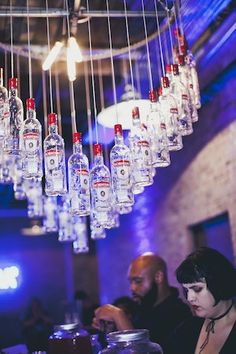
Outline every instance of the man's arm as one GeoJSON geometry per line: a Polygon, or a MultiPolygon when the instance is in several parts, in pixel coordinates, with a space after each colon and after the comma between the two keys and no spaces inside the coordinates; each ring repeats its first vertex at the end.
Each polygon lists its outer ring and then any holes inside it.
{"type": "Polygon", "coordinates": [[[96,329],[102,330],[101,325],[101,321],[106,321],[113,322],[118,330],[122,330],[133,329],[133,326],[131,322],[126,315],[123,310],[115,306],[109,304],[99,307],[95,312],[95,316],[93,320],[93,327],[98,328],[96,329]]]}

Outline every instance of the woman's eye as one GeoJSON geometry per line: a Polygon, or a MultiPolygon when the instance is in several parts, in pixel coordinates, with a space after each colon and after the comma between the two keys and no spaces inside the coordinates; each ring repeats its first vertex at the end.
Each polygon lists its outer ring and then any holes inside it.
{"type": "Polygon", "coordinates": [[[196,293],[200,293],[202,289],[201,287],[194,287],[193,289],[196,293]]]}

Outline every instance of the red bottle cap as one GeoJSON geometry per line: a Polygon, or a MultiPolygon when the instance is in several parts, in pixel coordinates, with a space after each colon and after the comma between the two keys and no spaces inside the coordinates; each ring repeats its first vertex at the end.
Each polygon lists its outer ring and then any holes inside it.
{"type": "Polygon", "coordinates": [[[3,76],[3,69],[4,68],[0,67],[0,77],[2,80],[3,76]]]}
{"type": "Polygon", "coordinates": [[[165,69],[166,69],[166,73],[171,73],[171,64],[166,64],[165,69]]]}
{"type": "Polygon", "coordinates": [[[162,85],[164,88],[168,88],[170,86],[168,77],[164,76],[161,78],[162,85]]]}
{"type": "Polygon", "coordinates": [[[12,89],[17,89],[18,85],[17,78],[10,78],[9,81],[9,88],[12,89]]]}
{"type": "Polygon", "coordinates": [[[74,133],[73,134],[73,143],[80,142],[82,141],[82,134],[80,132],[76,132],[74,133]]]}
{"type": "Polygon", "coordinates": [[[178,38],[181,34],[180,29],[179,28],[175,28],[174,30],[174,34],[175,38],[178,38]]]}
{"type": "Polygon", "coordinates": [[[114,131],[115,135],[120,134],[118,135],[122,135],[122,125],[121,124],[117,124],[115,125],[114,126],[114,131]]]}
{"type": "Polygon", "coordinates": [[[95,156],[103,154],[102,153],[102,145],[100,144],[94,144],[93,149],[94,154],[95,156]]]}
{"type": "Polygon", "coordinates": [[[157,91],[155,90],[150,90],[149,93],[149,100],[152,102],[157,102],[157,91]]]}
{"type": "Polygon", "coordinates": [[[51,125],[55,125],[57,121],[57,117],[56,113],[52,113],[48,114],[48,124],[51,125]]]}
{"type": "Polygon", "coordinates": [[[178,75],[179,73],[179,69],[178,64],[172,64],[172,71],[174,75],[178,75]]]}
{"type": "Polygon", "coordinates": [[[139,111],[139,107],[134,107],[132,110],[132,117],[135,118],[139,118],[140,116],[139,111]]]}
{"type": "Polygon", "coordinates": [[[33,98],[30,98],[26,99],[26,105],[27,109],[34,110],[35,108],[35,99],[33,98]]]}
{"type": "Polygon", "coordinates": [[[184,56],[182,55],[178,55],[178,64],[182,66],[185,64],[184,56]]]}
{"type": "Polygon", "coordinates": [[[158,89],[158,93],[160,97],[162,94],[162,90],[163,92],[161,85],[158,89]]]}

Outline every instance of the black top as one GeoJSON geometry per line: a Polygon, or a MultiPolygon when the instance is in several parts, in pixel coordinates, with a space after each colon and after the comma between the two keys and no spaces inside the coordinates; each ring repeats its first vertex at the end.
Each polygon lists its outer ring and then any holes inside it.
{"type": "Polygon", "coordinates": [[[162,302],[154,307],[145,310],[145,312],[141,310],[138,314],[134,320],[134,328],[144,328],[149,330],[150,336],[151,341],[155,342],[161,345],[164,350],[167,339],[172,331],[184,320],[192,315],[188,305],[181,300],[177,289],[172,287],[171,290],[171,294],[162,302]]]}
{"type": "MultiPolygon", "coordinates": [[[[194,354],[197,343],[204,320],[203,318],[194,317],[185,321],[179,326],[176,329],[170,337],[168,343],[168,347],[166,347],[164,353],[167,354],[194,354]]],[[[236,354],[236,321],[224,345],[219,354],[236,354]]]]}

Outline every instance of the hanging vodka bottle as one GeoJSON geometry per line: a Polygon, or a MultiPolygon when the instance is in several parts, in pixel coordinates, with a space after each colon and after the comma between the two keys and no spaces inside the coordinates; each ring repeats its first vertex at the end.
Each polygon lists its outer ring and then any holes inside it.
{"type": "Polygon", "coordinates": [[[11,184],[13,183],[14,159],[8,152],[4,150],[3,146],[1,146],[0,149],[0,183],[5,184],[11,184]]]}
{"type": "Polygon", "coordinates": [[[28,204],[27,208],[28,216],[29,218],[42,217],[43,217],[43,205],[42,184],[42,180],[39,178],[34,178],[33,176],[33,178],[25,180],[26,188],[26,193],[28,204]]]}
{"type": "Polygon", "coordinates": [[[6,142],[6,150],[11,153],[15,154],[16,153],[20,150],[20,133],[22,128],[23,122],[23,105],[21,100],[17,95],[17,86],[18,88],[17,78],[10,78],[9,81],[9,98],[10,126],[10,135],[7,137],[6,142]]]}
{"type": "Polygon", "coordinates": [[[35,102],[34,98],[28,98],[26,101],[27,112],[26,113],[26,119],[23,123],[22,130],[22,142],[23,164],[23,172],[24,178],[29,178],[34,177],[41,178],[43,173],[42,172],[42,140],[41,135],[42,133],[41,124],[36,117],[35,106],[35,102]]]}
{"type": "Polygon", "coordinates": [[[57,201],[57,197],[53,196],[44,196],[43,199],[43,209],[44,213],[43,218],[43,226],[46,233],[57,232],[58,230],[58,218],[57,201]]]}
{"type": "Polygon", "coordinates": [[[90,215],[90,225],[91,235],[91,239],[95,240],[102,239],[106,238],[106,232],[104,228],[100,225],[99,221],[98,221],[94,212],[91,212],[90,215]]]}
{"type": "Polygon", "coordinates": [[[130,214],[128,213],[132,212],[132,207],[126,206],[120,206],[118,209],[119,214],[121,215],[126,214],[130,214]]]}
{"type": "Polygon", "coordinates": [[[7,89],[3,86],[3,68],[0,68],[0,144],[1,150],[4,144],[4,140],[9,136],[10,128],[9,109],[9,104],[8,93],[7,89]]]}
{"type": "Polygon", "coordinates": [[[20,154],[14,156],[13,184],[14,196],[16,200],[22,200],[26,199],[26,185],[25,180],[23,177],[23,173],[22,168],[23,162],[22,155],[20,154]]]}
{"type": "Polygon", "coordinates": [[[67,192],[66,181],[66,169],[65,160],[64,139],[58,134],[57,129],[57,117],[55,113],[50,113],[48,116],[49,132],[48,136],[44,139],[44,152],[45,174],[45,193],[52,196],[63,195],[67,192]]]}
{"type": "Polygon", "coordinates": [[[167,167],[170,163],[170,157],[167,138],[166,127],[165,122],[160,113],[160,106],[157,100],[157,92],[154,90],[150,90],[149,94],[150,106],[150,111],[147,117],[147,130],[150,141],[151,150],[152,156],[152,163],[153,167],[167,167]]]}
{"type": "Polygon", "coordinates": [[[180,79],[188,88],[189,92],[190,104],[190,108],[191,112],[192,122],[197,122],[198,120],[198,116],[197,109],[195,103],[195,94],[193,89],[193,85],[192,78],[189,68],[185,62],[184,56],[183,55],[179,55],[178,58],[179,69],[180,79]]]}
{"type": "Polygon", "coordinates": [[[87,228],[86,217],[82,217],[77,215],[75,215],[71,218],[73,218],[73,231],[76,237],[75,241],[73,241],[73,251],[75,254],[84,253],[88,253],[89,251],[88,238],[87,228]]]}
{"type": "Polygon", "coordinates": [[[169,81],[167,77],[162,77],[162,87],[160,91],[161,95],[159,96],[160,108],[161,115],[163,120],[165,120],[166,128],[168,143],[168,147],[170,151],[176,151],[180,150],[183,146],[182,141],[182,137],[179,132],[178,110],[177,103],[170,91],[169,81]]]}
{"type": "Polygon", "coordinates": [[[201,100],[199,84],[198,75],[196,68],[196,62],[192,53],[190,50],[187,50],[187,54],[185,56],[185,61],[189,67],[190,68],[190,72],[192,79],[193,88],[195,96],[195,105],[197,109],[201,108],[201,100]]]}
{"type": "Polygon", "coordinates": [[[112,209],[112,196],[110,171],[104,164],[102,152],[102,148],[101,144],[94,144],[94,165],[90,172],[91,199],[91,207],[93,212],[94,212],[97,219],[102,227],[109,228],[110,226],[110,219],[109,215],[112,209]]]}
{"type": "Polygon", "coordinates": [[[111,172],[112,184],[112,188],[114,199],[114,203],[119,206],[123,205],[128,206],[132,206],[134,203],[134,198],[132,190],[132,185],[131,162],[131,156],[129,148],[124,144],[124,140],[123,136],[122,127],[119,123],[114,126],[115,138],[115,144],[112,148],[110,154],[111,172]]]}
{"type": "Polygon", "coordinates": [[[69,195],[71,203],[71,212],[73,215],[76,214],[81,216],[85,216],[90,214],[90,199],[89,176],[89,164],[87,156],[82,152],[81,133],[77,132],[73,134],[73,154],[69,157],[68,164],[68,175],[69,195]]]}
{"type": "Polygon", "coordinates": [[[189,135],[193,132],[191,113],[190,106],[190,102],[189,100],[190,96],[188,88],[180,79],[179,70],[179,68],[177,64],[173,64],[172,67],[173,76],[171,88],[173,94],[177,101],[178,106],[179,118],[179,130],[182,136],[189,135]]]}
{"type": "Polygon", "coordinates": [[[63,196],[61,201],[59,204],[58,209],[59,207],[58,214],[58,222],[59,226],[58,241],[61,242],[70,242],[75,241],[76,237],[73,233],[72,216],[70,212],[70,200],[68,196],[63,196]]]}
{"type": "Polygon", "coordinates": [[[134,186],[148,186],[153,183],[152,170],[152,164],[150,144],[146,128],[140,121],[139,107],[135,107],[132,111],[132,124],[133,124],[129,133],[129,144],[131,152],[132,160],[132,168],[133,180],[134,186]]]}

